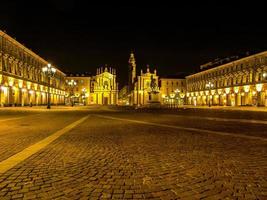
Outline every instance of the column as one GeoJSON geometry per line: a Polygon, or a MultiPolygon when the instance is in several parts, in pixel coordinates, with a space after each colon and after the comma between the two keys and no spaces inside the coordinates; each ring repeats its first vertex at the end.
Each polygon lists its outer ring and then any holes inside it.
{"type": "Polygon", "coordinates": [[[0,107],[2,107],[2,89],[0,84],[0,107]]]}
{"type": "Polygon", "coordinates": [[[111,104],[115,105],[113,104],[115,104],[115,96],[113,90],[111,93],[111,104]]]}
{"type": "Polygon", "coordinates": [[[23,99],[23,95],[22,88],[20,88],[19,90],[18,88],[19,96],[19,105],[22,106],[23,99]]]}
{"type": "Polygon", "coordinates": [[[9,86],[8,89],[8,106],[13,106],[14,102],[13,94],[13,90],[11,86],[9,86]]]}
{"type": "Polygon", "coordinates": [[[231,93],[230,93],[226,95],[226,100],[227,106],[231,106],[231,93]]]}

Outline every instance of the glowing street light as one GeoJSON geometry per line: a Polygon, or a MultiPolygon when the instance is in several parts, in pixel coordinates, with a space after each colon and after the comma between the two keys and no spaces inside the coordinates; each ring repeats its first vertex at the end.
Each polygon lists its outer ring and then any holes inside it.
{"type": "Polygon", "coordinates": [[[82,97],[83,105],[86,105],[85,101],[86,95],[86,89],[84,87],[82,90],[82,97]]]}
{"type": "Polygon", "coordinates": [[[211,101],[210,95],[211,97],[211,90],[214,86],[214,84],[210,82],[209,81],[206,85],[206,89],[210,90],[209,91],[209,97],[208,95],[209,99],[208,98],[209,102],[209,108],[211,106],[210,99],[211,101]]]}
{"type": "Polygon", "coordinates": [[[48,63],[47,66],[43,67],[42,69],[43,73],[47,76],[48,80],[48,96],[47,94],[48,98],[47,98],[48,100],[47,109],[50,109],[51,108],[50,97],[50,80],[53,76],[54,78],[54,76],[56,72],[56,68],[52,67],[51,64],[48,63]]]}
{"type": "Polygon", "coordinates": [[[68,81],[67,83],[71,88],[71,92],[70,97],[72,102],[72,106],[74,106],[74,88],[77,84],[77,82],[72,79],[73,80],[68,81]]]}
{"type": "Polygon", "coordinates": [[[178,108],[180,97],[180,91],[181,90],[177,89],[173,92],[175,92],[176,100],[176,105],[178,108]]]}

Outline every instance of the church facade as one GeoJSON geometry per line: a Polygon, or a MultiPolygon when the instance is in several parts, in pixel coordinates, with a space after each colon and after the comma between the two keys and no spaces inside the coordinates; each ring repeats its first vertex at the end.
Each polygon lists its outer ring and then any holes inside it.
{"type": "Polygon", "coordinates": [[[158,83],[159,82],[156,69],[155,69],[151,73],[149,66],[147,66],[146,72],[141,71],[139,76],[136,75],[136,65],[135,58],[133,53],[131,53],[130,56],[128,64],[129,64],[129,76],[128,89],[129,105],[142,106],[144,106],[152,103],[153,102],[158,101],[159,92],[158,83]]]}
{"type": "Polygon", "coordinates": [[[110,67],[110,68],[106,67],[102,67],[97,69],[95,77],[91,75],[85,73],[69,74],[66,78],[66,103],[70,104],[89,105],[97,104],[98,105],[116,105],[118,102],[118,84],[116,78],[116,70],[110,67]]]}
{"type": "Polygon", "coordinates": [[[110,67],[110,68],[106,67],[102,67],[97,69],[97,71],[96,76],[93,76],[91,82],[91,87],[90,104],[107,105],[116,105],[118,102],[118,84],[116,78],[116,69],[110,67]]]}

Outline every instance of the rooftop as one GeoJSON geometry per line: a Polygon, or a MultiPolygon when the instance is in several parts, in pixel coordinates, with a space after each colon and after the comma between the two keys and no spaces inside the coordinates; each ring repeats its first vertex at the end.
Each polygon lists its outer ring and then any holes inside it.
{"type": "Polygon", "coordinates": [[[209,69],[225,64],[241,59],[258,53],[262,52],[262,50],[252,50],[250,51],[242,52],[237,55],[230,56],[222,58],[217,58],[211,61],[204,64],[200,65],[200,71],[208,70],[209,69]]]}

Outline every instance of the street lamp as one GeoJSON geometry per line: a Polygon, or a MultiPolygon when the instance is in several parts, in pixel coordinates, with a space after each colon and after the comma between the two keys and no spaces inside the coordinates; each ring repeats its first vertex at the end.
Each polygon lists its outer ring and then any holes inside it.
{"type": "Polygon", "coordinates": [[[47,98],[48,100],[47,109],[50,109],[51,108],[50,101],[50,78],[54,77],[54,76],[56,72],[56,68],[52,67],[51,64],[48,63],[47,66],[43,67],[42,70],[44,74],[48,77],[48,95],[47,93],[48,98],[47,98]]]}
{"type": "Polygon", "coordinates": [[[211,93],[211,88],[215,87],[214,86],[214,84],[210,82],[209,81],[206,85],[206,89],[210,90],[209,91],[209,99],[208,97],[209,103],[209,108],[211,105],[210,101],[211,97],[210,99],[211,93]]]}
{"type": "Polygon", "coordinates": [[[83,105],[85,106],[86,105],[85,101],[86,95],[86,89],[84,87],[82,90],[82,97],[83,105]]]}
{"type": "Polygon", "coordinates": [[[72,100],[71,99],[72,103],[71,101],[73,107],[74,105],[74,93],[73,89],[74,91],[74,86],[78,85],[77,84],[77,82],[72,79],[73,80],[68,81],[68,84],[71,88],[71,93],[70,97],[72,100]]]}
{"type": "Polygon", "coordinates": [[[181,90],[177,89],[173,92],[175,92],[176,101],[177,105],[176,104],[177,108],[179,104],[180,96],[179,98],[180,94],[179,96],[180,91],[181,90]]]}
{"type": "Polygon", "coordinates": [[[170,104],[171,108],[175,107],[174,100],[175,102],[175,95],[176,94],[172,93],[170,95],[170,104]]]}

